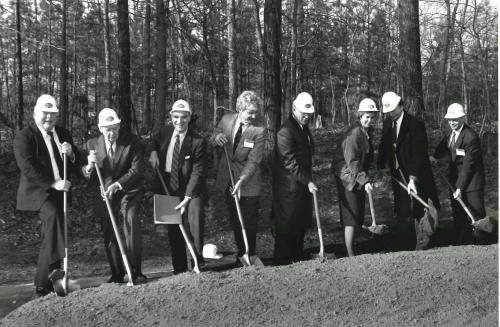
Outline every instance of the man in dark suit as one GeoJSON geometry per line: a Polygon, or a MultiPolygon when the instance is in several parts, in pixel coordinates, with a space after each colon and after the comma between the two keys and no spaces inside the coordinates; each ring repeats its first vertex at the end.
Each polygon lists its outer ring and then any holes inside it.
{"type": "Polygon", "coordinates": [[[272,166],[273,170],[273,200],[272,217],[274,225],[275,239],[273,261],[274,265],[284,265],[293,263],[301,260],[302,256],[305,228],[311,225],[312,217],[312,193],[318,190],[312,179],[312,166],[313,144],[312,136],[307,125],[314,112],[313,99],[309,93],[303,92],[298,95],[293,103],[292,111],[289,117],[283,124],[277,134],[272,166]]]}
{"type": "Polygon", "coordinates": [[[55,283],[65,275],[61,269],[61,261],[64,256],[63,205],[63,194],[70,190],[71,184],[69,180],[63,180],[63,154],[67,155],[69,168],[78,172],[83,164],[68,130],[55,125],[58,117],[58,110],[55,99],[51,96],[46,94],[39,97],[35,106],[33,116],[35,121],[17,133],[14,142],[14,152],[17,164],[20,170],[20,181],[17,196],[17,210],[37,211],[41,222],[41,241],[35,279],[36,294],[43,296],[53,291],[53,286],[50,282],[55,283]]]}
{"type": "MultiPolygon", "coordinates": [[[[183,222],[193,243],[196,256],[199,265],[203,266],[204,260],[201,254],[204,240],[204,205],[207,201],[206,178],[206,167],[207,163],[206,152],[206,143],[202,136],[195,132],[189,125],[192,113],[189,104],[183,100],[179,100],[174,103],[170,112],[172,124],[161,128],[152,138],[149,161],[154,169],[158,167],[165,181],[169,195],[179,197],[180,204],[174,209],[180,210],[183,222]]],[[[187,271],[186,244],[178,225],[168,225],[168,232],[174,271],[174,275],[187,271]]],[[[158,194],[166,194],[157,176],[153,188],[154,192],[158,194]]]]}
{"type": "Polygon", "coordinates": [[[244,91],[237,97],[236,106],[237,113],[231,113],[224,115],[216,128],[211,138],[211,143],[216,146],[222,147],[226,146],[235,182],[235,187],[231,190],[229,171],[224,152],[221,152],[217,171],[216,188],[225,194],[225,201],[229,211],[229,217],[233,230],[238,251],[237,256],[239,261],[246,251],[240,222],[238,216],[234,196],[239,196],[239,202],[249,245],[249,254],[251,263],[255,261],[256,241],[258,221],[259,199],[261,192],[262,180],[260,166],[263,156],[265,136],[265,128],[256,125],[256,120],[261,104],[260,98],[252,91],[244,91]]]}
{"type": "Polygon", "coordinates": [[[447,156],[449,157],[449,173],[448,177],[450,184],[454,186],[456,190],[455,192],[450,192],[450,199],[454,220],[454,245],[470,244],[472,240],[472,228],[469,218],[457,200],[459,197],[465,202],[475,219],[480,219],[485,217],[486,213],[484,205],[484,192],[485,178],[480,139],[476,133],[465,123],[465,112],[462,106],[457,103],[449,105],[445,117],[451,129],[450,133],[442,139],[435,150],[433,157],[431,157],[431,161],[447,156]]]}
{"type": "Polygon", "coordinates": [[[142,144],[137,136],[120,130],[120,120],[113,109],[105,108],[100,111],[98,119],[98,127],[102,135],[87,141],[86,148],[89,152],[88,161],[89,163],[85,169],[85,176],[90,179],[90,184],[94,192],[94,213],[101,220],[106,254],[111,268],[111,277],[108,282],[123,283],[125,271],[120,251],[109,216],[106,205],[102,197],[101,191],[110,199],[115,218],[122,214],[125,239],[126,254],[131,267],[134,284],[147,281],[141,270],[142,240],[141,224],[138,213],[143,195],[143,158],[144,152],[142,144]],[[104,190],[100,190],[98,178],[95,169],[95,164],[99,164],[104,184],[104,190]]]}
{"type": "MultiPolygon", "coordinates": [[[[377,167],[383,170],[388,164],[391,175],[408,185],[408,189],[416,193],[425,201],[430,198],[437,210],[440,206],[428,154],[428,142],[424,123],[416,119],[404,110],[403,100],[393,92],[387,92],[382,96],[383,113],[388,117],[384,119],[381,143],[378,150],[377,167]]],[[[405,190],[393,181],[394,202],[396,218],[399,224],[402,245],[405,250],[415,249],[416,243],[414,220],[420,219],[424,213],[424,207],[417,201],[413,201],[405,190]]]]}

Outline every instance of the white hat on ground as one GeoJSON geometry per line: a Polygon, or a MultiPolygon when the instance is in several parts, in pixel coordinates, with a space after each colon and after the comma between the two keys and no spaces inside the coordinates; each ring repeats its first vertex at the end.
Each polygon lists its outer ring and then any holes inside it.
{"type": "Polygon", "coordinates": [[[98,118],[98,126],[100,127],[104,127],[114,125],[120,123],[121,121],[114,110],[110,108],[105,108],[100,111],[98,118]]]}
{"type": "Polygon", "coordinates": [[[172,107],[171,112],[177,111],[178,112],[187,112],[192,113],[191,110],[191,109],[187,101],[180,99],[175,102],[172,107]]]}
{"type": "Polygon", "coordinates": [[[293,102],[294,107],[299,111],[303,113],[314,113],[313,99],[311,95],[310,94],[306,92],[301,92],[303,93],[298,94],[294,101],[293,102]]]}
{"type": "Polygon", "coordinates": [[[445,116],[443,117],[446,119],[455,119],[463,117],[466,115],[464,109],[461,105],[457,103],[453,103],[447,108],[447,112],[445,116]]]}
{"type": "Polygon", "coordinates": [[[376,106],[376,104],[373,100],[369,98],[364,98],[359,104],[358,108],[358,112],[378,112],[378,110],[376,106]]]}
{"type": "Polygon", "coordinates": [[[37,111],[44,112],[48,112],[55,113],[59,112],[56,102],[55,98],[53,96],[46,94],[42,94],[37,100],[36,104],[34,108],[37,111]]]}
{"type": "Polygon", "coordinates": [[[213,259],[219,259],[223,257],[223,255],[217,253],[217,246],[213,244],[209,243],[208,243],[204,245],[203,248],[202,254],[204,258],[213,259]]]}
{"type": "Polygon", "coordinates": [[[393,92],[386,92],[382,97],[382,104],[383,108],[382,109],[383,113],[387,113],[392,111],[396,108],[399,103],[401,99],[402,98],[395,93],[393,92]]]}

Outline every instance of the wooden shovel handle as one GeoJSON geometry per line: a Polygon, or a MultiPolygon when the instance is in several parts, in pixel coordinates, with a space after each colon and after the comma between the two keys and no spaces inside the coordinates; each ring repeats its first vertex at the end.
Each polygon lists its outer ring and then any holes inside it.
{"type": "Polygon", "coordinates": [[[372,225],[376,225],[376,220],[374,207],[373,202],[372,192],[370,191],[366,191],[368,195],[370,210],[372,217],[372,225]]]}
{"type": "MultiPolygon", "coordinates": [[[[410,191],[410,195],[421,203],[425,208],[429,209],[430,207],[428,203],[427,203],[416,194],[412,191],[410,191]]],[[[393,176],[391,176],[402,188],[408,192],[408,190],[407,186],[403,184],[403,183],[393,176]]]]}

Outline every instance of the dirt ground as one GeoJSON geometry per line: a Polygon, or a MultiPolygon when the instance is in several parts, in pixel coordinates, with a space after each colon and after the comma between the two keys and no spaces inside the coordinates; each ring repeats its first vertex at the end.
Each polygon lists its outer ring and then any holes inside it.
{"type": "Polygon", "coordinates": [[[386,254],[369,254],[335,260],[311,260],[284,267],[240,268],[225,272],[208,272],[197,275],[188,273],[133,287],[105,284],[100,287],[77,291],[64,298],[52,295],[27,303],[4,318],[1,326],[257,326],[494,326],[498,325],[497,245],[450,247],[418,252],[402,252],[386,254]]]}
{"type": "MultiPolygon", "coordinates": [[[[356,236],[356,252],[362,255],[346,259],[336,193],[329,167],[333,149],[331,141],[338,133],[327,129],[315,132],[316,148],[314,173],[319,189],[319,209],[327,252],[334,252],[339,259],[322,262],[312,260],[286,267],[269,267],[272,256],[273,240],[270,230],[269,209],[271,205],[270,190],[264,189],[261,199],[257,245],[258,254],[268,267],[234,269],[234,241],[221,196],[212,191],[206,219],[205,242],[215,243],[226,256],[222,261],[210,263],[209,270],[200,275],[186,274],[164,278],[152,278],[149,284],[132,287],[101,284],[110,275],[98,226],[90,209],[88,191],[83,183],[75,183],[73,193],[75,199],[69,213],[70,223],[70,271],[72,279],[91,280],[85,288],[63,299],[52,295],[31,301],[32,284],[38,251],[40,223],[35,214],[15,211],[15,195],[19,175],[11,156],[0,157],[0,229],[0,318],[9,313],[0,323],[4,326],[130,326],[241,325],[292,326],[496,326],[498,310],[498,245],[450,247],[451,211],[445,182],[435,174],[442,207],[437,233],[431,242],[431,249],[421,252],[393,252],[394,232],[382,237],[371,237],[369,233],[361,231],[356,236]]],[[[172,269],[166,231],[152,223],[151,194],[147,194],[143,204],[143,269],[148,276],[169,276],[172,269]]],[[[489,144],[483,144],[487,179],[485,201],[488,214],[498,216],[498,158],[496,138],[489,144]]],[[[374,170],[375,179],[382,182],[373,194],[378,222],[393,226],[392,197],[388,177],[374,170]]],[[[317,233],[314,227],[305,235],[306,254],[318,251],[317,233]]],[[[431,148],[439,137],[438,131],[430,131],[431,148]]],[[[445,173],[446,163],[433,168],[445,173]]],[[[365,224],[371,223],[368,208],[365,217],[365,224]]]]}

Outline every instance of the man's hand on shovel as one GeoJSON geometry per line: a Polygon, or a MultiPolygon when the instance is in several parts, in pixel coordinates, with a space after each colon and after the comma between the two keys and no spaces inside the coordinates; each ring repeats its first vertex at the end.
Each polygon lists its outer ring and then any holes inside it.
{"type": "Polygon", "coordinates": [[[231,191],[231,195],[233,196],[237,196],[239,200],[241,196],[241,187],[244,181],[244,179],[245,178],[241,177],[232,188],[231,191]]]}
{"type": "Polygon", "coordinates": [[[311,193],[316,193],[318,190],[317,186],[311,181],[307,184],[310,194],[311,193]]]}
{"type": "Polygon", "coordinates": [[[179,203],[175,208],[175,210],[180,210],[181,215],[183,215],[189,202],[191,198],[186,196],[185,196],[182,202],[179,203]]]}

